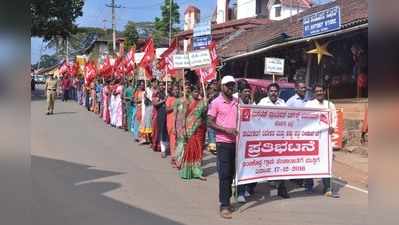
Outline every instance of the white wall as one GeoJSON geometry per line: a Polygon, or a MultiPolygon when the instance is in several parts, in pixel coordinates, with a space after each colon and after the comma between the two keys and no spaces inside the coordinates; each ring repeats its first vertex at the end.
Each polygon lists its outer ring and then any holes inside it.
{"type": "Polygon", "coordinates": [[[303,11],[305,9],[300,8],[284,6],[284,5],[282,6],[281,15],[280,17],[275,17],[275,8],[279,5],[273,5],[270,11],[269,18],[269,19],[274,20],[281,20],[297,14],[303,11]]]}
{"type": "Polygon", "coordinates": [[[216,13],[217,15],[216,22],[219,23],[217,24],[226,22],[227,18],[227,0],[217,0],[217,11],[216,13]]]}
{"type": "Polygon", "coordinates": [[[237,19],[241,19],[245,18],[252,17],[256,16],[256,0],[237,0],[237,19]]]}

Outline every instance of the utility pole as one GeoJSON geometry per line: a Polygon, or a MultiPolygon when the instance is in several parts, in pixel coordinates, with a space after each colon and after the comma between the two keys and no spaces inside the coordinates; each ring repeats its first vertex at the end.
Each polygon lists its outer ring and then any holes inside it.
{"type": "Polygon", "coordinates": [[[112,0],[111,5],[107,4],[106,3],[106,7],[111,7],[112,9],[112,21],[113,37],[113,50],[115,54],[116,51],[116,32],[115,15],[115,8],[121,8],[121,5],[115,5],[115,0],[112,0]]]}

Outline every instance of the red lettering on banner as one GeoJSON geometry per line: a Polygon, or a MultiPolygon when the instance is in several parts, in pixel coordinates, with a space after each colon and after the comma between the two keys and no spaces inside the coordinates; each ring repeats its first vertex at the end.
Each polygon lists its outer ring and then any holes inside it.
{"type": "Polygon", "coordinates": [[[270,157],[277,156],[301,156],[318,155],[319,151],[319,140],[267,140],[263,141],[250,141],[246,142],[245,157],[246,158],[270,157]]]}

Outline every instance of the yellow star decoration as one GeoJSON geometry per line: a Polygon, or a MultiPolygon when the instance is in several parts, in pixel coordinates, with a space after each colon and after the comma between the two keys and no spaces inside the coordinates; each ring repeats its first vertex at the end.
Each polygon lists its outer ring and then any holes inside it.
{"type": "Polygon", "coordinates": [[[320,45],[316,40],[315,42],[316,48],[312,50],[306,52],[309,54],[317,54],[317,58],[318,62],[319,65],[323,56],[324,55],[332,57],[334,56],[332,54],[328,52],[327,48],[329,44],[329,42],[327,42],[322,45],[320,45]]]}

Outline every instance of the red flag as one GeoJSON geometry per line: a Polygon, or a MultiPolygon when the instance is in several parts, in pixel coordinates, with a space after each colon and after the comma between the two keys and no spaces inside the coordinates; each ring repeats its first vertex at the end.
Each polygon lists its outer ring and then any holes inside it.
{"type": "Polygon", "coordinates": [[[217,55],[216,48],[216,42],[214,41],[213,40],[209,46],[209,48],[211,59],[211,63],[216,66],[220,63],[219,62],[217,55]]]}
{"type": "Polygon", "coordinates": [[[161,54],[160,58],[160,68],[164,70],[165,72],[165,74],[169,74],[173,76],[176,75],[176,71],[174,68],[173,59],[173,55],[176,54],[177,50],[178,44],[177,40],[175,39],[167,50],[161,54]]]}
{"type": "Polygon", "coordinates": [[[155,52],[154,43],[152,37],[149,37],[146,42],[146,45],[144,49],[144,55],[140,63],[140,67],[141,67],[145,70],[145,74],[148,80],[152,79],[152,63],[155,57],[155,52]]]}
{"type": "Polygon", "coordinates": [[[59,67],[59,72],[62,76],[63,75],[67,74],[68,70],[68,64],[64,61],[60,68],[59,67]]]}
{"type": "Polygon", "coordinates": [[[212,64],[211,66],[203,68],[200,68],[196,70],[197,75],[199,75],[201,79],[205,82],[209,82],[216,79],[217,77],[216,65],[214,65],[212,64]]]}
{"type": "Polygon", "coordinates": [[[125,66],[124,63],[119,63],[119,64],[115,71],[114,70],[114,75],[119,78],[121,78],[125,76],[126,72],[125,66]]]}
{"type": "Polygon", "coordinates": [[[113,68],[111,64],[109,56],[107,55],[104,60],[103,64],[100,66],[99,70],[99,74],[103,76],[104,77],[108,77],[112,75],[112,70],[113,68]]]}
{"type": "Polygon", "coordinates": [[[68,73],[69,75],[74,77],[75,76],[76,76],[78,69],[79,65],[76,63],[70,63],[68,66],[68,73]]]}
{"type": "Polygon", "coordinates": [[[85,76],[84,78],[86,87],[87,86],[89,86],[92,81],[96,78],[96,70],[95,65],[91,62],[90,62],[86,64],[85,69],[85,76]]]}
{"type": "Polygon", "coordinates": [[[132,73],[134,73],[135,65],[135,49],[133,46],[128,53],[125,59],[126,72],[127,74],[132,73]]]}

